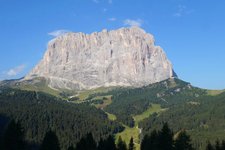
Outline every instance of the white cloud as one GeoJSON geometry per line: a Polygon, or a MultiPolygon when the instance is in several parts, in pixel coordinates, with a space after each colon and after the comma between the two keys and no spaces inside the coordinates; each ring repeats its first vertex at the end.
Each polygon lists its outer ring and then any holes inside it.
{"type": "Polygon", "coordinates": [[[177,12],[172,15],[175,17],[181,17],[185,15],[188,15],[194,12],[194,10],[187,10],[187,7],[184,5],[178,5],[177,10],[177,12]]]}
{"type": "Polygon", "coordinates": [[[143,20],[139,19],[135,20],[127,19],[123,21],[123,24],[127,26],[138,26],[138,27],[142,26],[143,22],[143,20]]]}
{"type": "Polygon", "coordinates": [[[26,65],[24,64],[22,64],[18,66],[7,71],[6,74],[6,75],[10,77],[15,76],[19,74],[25,69],[26,65]]]}
{"type": "Polygon", "coordinates": [[[176,13],[174,13],[174,16],[177,17],[181,17],[183,15],[186,8],[186,6],[184,5],[178,5],[178,9],[176,13]]]}
{"type": "Polygon", "coordinates": [[[113,17],[114,18],[109,18],[108,21],[116,21],[117,19],[113,17]]]}
{"type": "Polygon", "coordinates": [[[56,37],[64,34],[69,32],[71,31],[65,30],[58,30],[54,31],[47,34],[50,35],[54,37],[56,37]]]}

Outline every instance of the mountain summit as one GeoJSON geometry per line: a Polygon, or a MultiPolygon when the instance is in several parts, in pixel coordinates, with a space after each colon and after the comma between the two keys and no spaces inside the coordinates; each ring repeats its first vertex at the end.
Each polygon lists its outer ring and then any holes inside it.
{"type": "Polygon", "coordinates": [[[80,33],[67,33],[56,38],[49,42],[47,50],[45,53],[43,58],[25,78],[25,80],[32,79],[38,77],[43,77],[47,80],[50,87],[58,89],[90,89],[105,86],[132,86],[137,87],[146,85],[161,81],[170,78],[174,76],[172,65],[161,47],[155,45],[153,35],[146,33],[143,29],[136,27],[132,27],[128,28],[123,28],[116,30],[109,31],[105,30],[101,32],[95,32],[90,34],[80,33]]]}

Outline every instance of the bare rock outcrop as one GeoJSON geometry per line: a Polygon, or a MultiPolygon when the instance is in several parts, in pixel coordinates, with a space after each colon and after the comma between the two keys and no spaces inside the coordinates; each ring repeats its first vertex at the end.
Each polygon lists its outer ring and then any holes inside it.
{"type": "Polygon", "coordinates": [[[67,33],[56,38],[49,42],[47,50],[39,64],[25,77],[25,80],[31,79],[37,77],[43,77],[47,79],[50,87],[58,89],[78,89],[78,90],[95,88],[105,86],[132,86],[137,87],[146,85],[164,80],[173,77],[174,74],[172,66],[161,47],[154,45],[154,39],[152,35],[137,27],[132,27],[128,28],[123,28],[116,30],[109,31],[105,30],[101,32],[95,32],[91,34],[77,33],[67,33]]]}

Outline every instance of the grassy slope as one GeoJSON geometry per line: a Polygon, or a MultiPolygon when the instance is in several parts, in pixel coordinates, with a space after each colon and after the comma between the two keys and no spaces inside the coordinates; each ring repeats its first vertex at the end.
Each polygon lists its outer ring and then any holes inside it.
{"type": "Polygon", "coordinates": [[[105,112],[107,115],[109,120],[115,121],[117,118],[114,114],[111,114],[107,112],[105,112]]]}
{"type": "Polygon", "coordinates": [[[18,80],[11,80],[5,81],[5,85],[4,83],[3,88],[6,87],[28,91],[30,91],[43,92],[65,100],[65,99],[69,99],[66,97],[69,95],[74,95],[75,93],[75,91],[73,91],[66,89],[59,89],[61,90],[54,89],[48,86],[46,79],[45,79],[41,77],[38,77],[31,80],[24,80],[26,81],[18,80]],[[63,96],[62,93],[67,95],[65,95],[63,96]]]}
{"type": "Polygon", "coordinates": [[[130,138],[132,137],[134,138],[134,142],[136,147],[136,150],[139,150],[140,148],[140,139],[141,129],[138,128],[138,123],[144,119],[149,117],[150,115],[154,113],[158,113],[165,110],[164,108],[163,110],[159,104],[151,104],[151,108],[150,106],[146,111],[141,114],[133,116],[133,117],[135,121],[135,127],[131,128],[127,126],[124,125],[125,129],[123,132],[116,134],[116,142],[118,139],[120,135],[121,137],[126,143],[127,144],[129,144],[130,138]]]}
{"type": "Polygon", "coordinates": [[[95,104],[95,107],[99,109],[104,109],[104,108],[112,103],[112,98],[111,100],[112,95],[108,95],[106,96],[98,96],[92,99],[93,100],[102,99],[103,101],[103,103],[101,104],[95,104]],[[104,99],[105,98],[107,99],[104,99]]]}
{"type": "Polygon", "coordinates": [[[224,90],[207,90],[207,94],[213,96],[215,96],[220,94],[224,92],[225,92],[225,88],[224,90]]]}
{"type": "Polygon", "coordinates": [[[151,114],[156,113],[158,113],[167,109],[162,109],[160,105],[158,104],[151,104],[151,108],[150,106],[146,111],[139,115],[137,115],[133,117],[135,121],[136,124],[138,124],[138,123],[146,118],[148,118],[151,114]]]}
{"type": "Polygon", "coordinates": [[[78,95],[78,98],[82,101],[88,98],[90,95],[100,93],[106,93],[114,89],[115,88],[117,87],[106,87],[108,88],[104,87],[99,87],[101,88],[92,89],[90,90],[80,91],[78,95]]]}
{"type": "Polygon", "coordinates": [[[17,87],[14,87],[22,90],[31,91],[39,91],[47,93],[57,97],[60,97],[60,91],[56,90],[53,89],[47,86],[42,84],[36,85],[31,85],[27,84],[25,85],[21,85],[17,87]]]}
{"type": "Polygon", "coordinates": [[[125,129],[123,132],[116,134],[116,141],[117,143],[118,139],[120,135],[123,141],[124,140],[128,146],[131,137],[133,137],[136,149],[137,150],[141,149],[140,148],[140,141],[139,136],[140,132],[138,128],[137,127],[131,128],[129,127],[124,125],[125,129]]]}

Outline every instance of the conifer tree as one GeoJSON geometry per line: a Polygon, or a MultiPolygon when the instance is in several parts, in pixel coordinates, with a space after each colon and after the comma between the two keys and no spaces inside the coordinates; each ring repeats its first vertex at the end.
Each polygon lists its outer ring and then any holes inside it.
{"type": "Polygon", "coordinates": [[[71,146],[66,150],[74,150],[76,149],[72,146],[71,146]]]}
{"type": "Polygon", "coordinates": [[[146,150],[150,149],[149,146],[150,137],[147,135],[145,135],[141,142],[141,148],[140,149],[142,150],[146,150]]]}
{"type": "Polygon", "coordinates": [[[149,142],[149,146],[147,146],[153,150],[158,150],[160,147],[160,142],[159,144],[160,140],[159,142],[160,136],[160,134],[155,130],[153,130],[150,136],[149,142]]]}
{"type": "Polygon", "coordinates": [[[220,143],[220,142],[217,138],[215,145],[215,150],[221,150],[220,143]]]}
{"type": "Polygon", "coordinates": [[[3,136],[3,149],[8,150],[21,150],[25,149],[26,145],[25,147],[24,136],[24,132],[21,126],[20,122],[18,122],[16,123],[13,119],[9,124],[3,136]]]}
{"type": "Polygon", "coordinates": [[[114,137],[110,135],[107,139],[103,140],[104,139],[100,139],[100,141],[98,145],[98,150],[116,150],[116,147],[114,137]]]}
{"type": "Polygon", "coordinates": [[[167,123],[164,123],[164,124],[159,134],[159,144],[160,142],[159,146],[159,150],[172,150],[173,148],[173,133],[170,129],[167,123]]]}
{"type": "Polygon", "coordinates": [[[100,150],[104,150],[104,140],[101,138],[98,144],[98,145],[97,149],[100,150]]]}
{"type": "Polygon", "coordinates": [[[209,141],[206,147],[206,150],[214,150],[214,149],[211,143],[209,141]]]}
{"type": "Polygon", "coordinates": [[[95,142],[91,133],[89,133],[79,141],[76,146],[76,150],[96,150],[97,149],[96,142],[95,142]]]}
{"type": "Polygon", "coordinates": [[[128,150],[135,150],[134,141],[133,142],[133,138],[132,136],[129,143],[129,147],[128,150]]]}
{"type": "Polygon", "coordinates": [[[110,136],[106,139],[106,149],[109,150],[116,150],[115,140],[113,136],[112,135],[108,135],[110,136]]]}
{"type": "Polygon", "coordinates": [[[175,150],[193,150],[194,148],[192,146],[190,136],[186,134],[186,131],[181,131],[178,136],[176,140],[175,141],[175,145],[174,143],[175,147],[175,150]]]}
{"type": "Polygon", "coordinates": [[[47,132],[41,145],[41,146],[40,150],[60,150],[60,145],[58,139],[58,138],[55,133],[56,132],[54,132],[50,130],[50,131],[47,132]]]}
{"type": "Polygon", "coordinates": [[[223,140],[221,145],[221,149],[224,150],[225,150],[225,140],[223,140]]]}
{"type": "Polygon", "coordinates": [[[127,148],[126,144],[122,139],[120,135],[118,141],[117,146],[117,150],[127,150],[127,148]]]}

